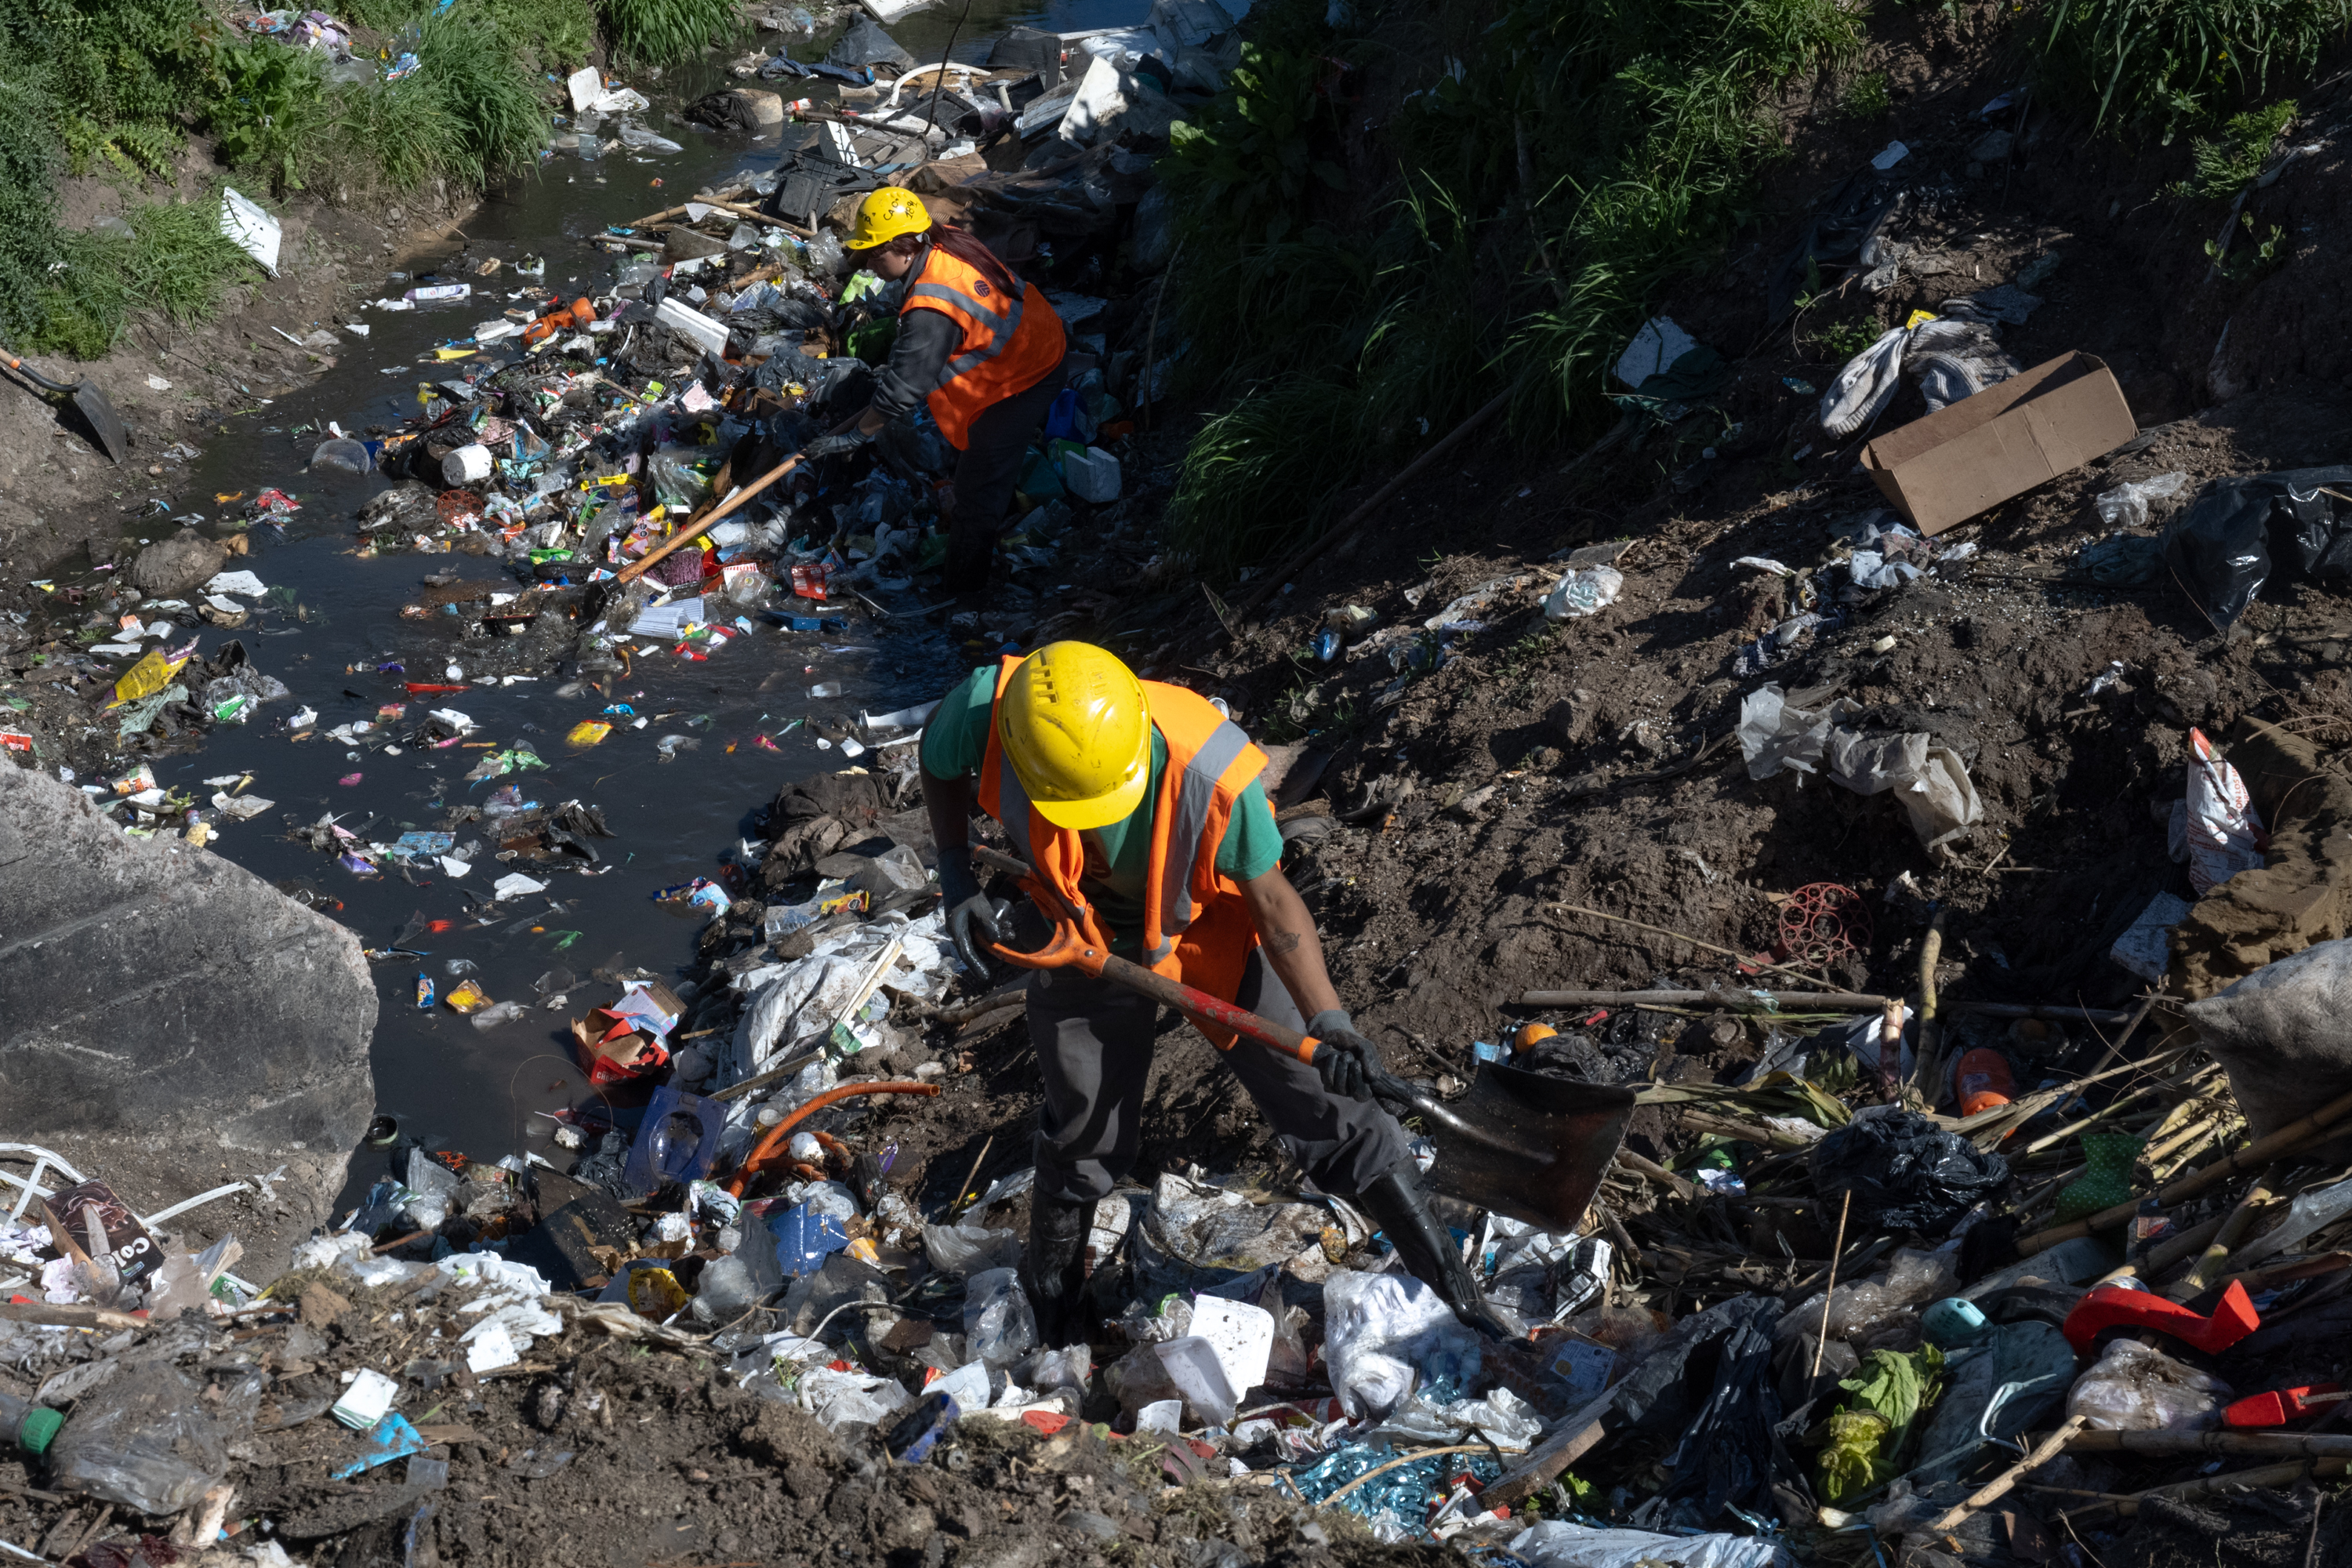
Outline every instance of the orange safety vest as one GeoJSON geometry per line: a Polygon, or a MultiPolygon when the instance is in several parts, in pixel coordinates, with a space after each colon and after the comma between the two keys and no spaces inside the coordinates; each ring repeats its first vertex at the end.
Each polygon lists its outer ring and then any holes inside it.
{"type": "MultiPolygon", "coordinates": [[[[1267,756],[1208,700],[1179,686],[1145,681],[1150,716],[1168,752],[1153,811],[1153,835],[1147,879],[1142,955],[1150,969],[1231,1002],[1236,995],[1256,933],[1235,881],[1217,870],[1216,858],[1240,795],[1267,766],[1267,756]]],[[[1013,850],[1077,917],[1086,939],[1108,950],[1109,943],[1079,885],[1086,858],[1080,833],[1052,825],[1031,806],[1015,773],[1004,760],[992,707],[978,797],[981,807],[1003,826],[1013,850]]],[[[1021,658],[1002,658],[995,689],[998,701],[1021,658]]],[[[1212,1034],[1213,1044],[1229,1048],[1235,1037],[1212,1034]]],[[[1050,904],[1033,885],[1032,896],[1051,915],[1050,904]]]]}
{"type": "Polygon", "coordinates": [[[1036,385],[1061,362],[1066,348],[1063,324],[1039,289],[1028,283],[1021,299],[1012,301],[978,269],[934,245],[906,292],[899,314],[917,309],[936,310],[959,324],[962,335],[926,401],[943,435],[959,452],[968,448],[971,425],[984,409],[1036,385]]]}

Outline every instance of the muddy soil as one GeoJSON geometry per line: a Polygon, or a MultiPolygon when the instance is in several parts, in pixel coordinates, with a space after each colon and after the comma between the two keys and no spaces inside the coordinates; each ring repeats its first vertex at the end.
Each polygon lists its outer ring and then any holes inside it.
{"type": "Polygon", "coordinates": [[[893,1464],[873,1427],[829,1433],[793,1404],[747,1391],[724,1350],[635,1334],[615,1339],[591,1320],[532,1344],[522,1365],[477,1377],[449,1339],[468,1325],[457,1292],[429,1300],[410,1289],[292,1275],[278,1289],[290,1310],[210,1335],[180,1322],[105,1335],[100,1348],[52,1332],[46,1351],[10,1357],[0,1389],[21,1395],[100,1355],[124,1359],[123,1377],[164,1363],[223,1387],[257,1374],[264,1382],[251,1434],[230,1442],[226,1530],[217,1555],[142,1535],[163,1526],[123,1510],[43,1489],[43,1471],[0,1452],[0,1539],[76,1563],[242,1563],[245,1549],[274,1541],[298,1560],[320,1564],[607,1564],[853,1562],[934,1568],[944,1562],[1030,1568],[1050,1562],[1154,1563],[1169,1568],[1436,1563],[1436,1548],[1379,1547],[1350,1516],[1317,1518],[1285,1493],[1258,1485],[1168,1486],[1160,1440],[1119,1438],[1074,1422],[1049,1435],[1022,1424],[973,1420],[956,1426],[919,1465],[893,1464]],[[404,1458],[339,1479],[362,1455],[362,1439],[324,1413],[344,1386],[337,1373],[373,1367],[404,1384],[396,1407],[417,1431],[419,1457],[446,1462],[446,1482],[434,1484],[404,1458]]]}

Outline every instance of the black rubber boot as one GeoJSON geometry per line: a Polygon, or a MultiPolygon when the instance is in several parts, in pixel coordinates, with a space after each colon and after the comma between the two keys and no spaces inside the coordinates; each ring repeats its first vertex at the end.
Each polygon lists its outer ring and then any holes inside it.
{"type": "Polygon", "coordinates": [[[1432,1287],[1463,1324],[1492,1339],[1507,1342],[1517,1337],[1492,1313],[1446,1227],[1431,1213],[1417,1163],[1408,1159],[1384,1173],[1349,1200],[1375,1222],[1394,1247],[1408,1273],[1432,1287]]]}
{"type": "Polygon", "coordinates": [[[1085,1284],[1085,1250],[1093,1205],[1089,1202],[1069,1203],[1034,1194],[1032,1200],[1028,1243],[1017,1277],[1031,1304],[1042,1349],[1055,1349],[1087,1342],[1081,1299],[1085,1284]]]}

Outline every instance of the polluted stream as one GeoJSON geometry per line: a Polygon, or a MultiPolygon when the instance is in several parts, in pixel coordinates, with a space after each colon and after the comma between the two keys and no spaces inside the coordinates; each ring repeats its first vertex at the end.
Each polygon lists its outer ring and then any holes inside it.
{"type": "MultiPolygon", "coordinates": [[[[661,891],[721,877],[739,843],[756,868],[759,818],[783,783],[813,773],[908,758],[911,729],[851,762],[859,717],[927,703],[993,647],[961,647],[905,578],[814,603],[780,580],[763,606],[730,604],[712,622],[740,635],[698,661],[668,639],[638,638],[625,670],[583,685],[572,639],[525,663],[426,600],[425,579],[446,574],[513,593],[527,585],[497,559],[399,548],[373,553],[356,515],[395,481],[308,466],[330,429],[397,437],[435,386],[520,360],[516,339],[467,358],[440,362],[435,351],[509,309],[608,294],[635,257],[601,251],[590,237],[779,162],[778,136],[709,132],[677,119],[677,107],[735,82],[716,65],[670,71],[645,119],[683,151],[585,161],[565,149],[483,204],[451,243],[411,258],[378,297],[454,279],[472,285],[472,298],[397,312],[354,307],[364,338],[344,336],[334,365],[304,389],[226,421],[190,467],[179,521],[155,511],[126,530],[127,553],[191,525],[226,538],[246,503],[274,488],[299,503],[292,514],[254,521],[226,570],[251,572],[267,590],[239,627],[201,626],[194,648],[200,661],[241,640],[254,668],[289,693],[150,762],[157,786],[209,800],[220,781],[276,804],[248,822],[213,813],[210,848],[344,923],[370,952],[381,1005],[372,1047],[378,1110],[406,1138],[487,1157],[547,1149],[551,1110],[604,1099],[627,1127],[646,1092],[637,1084],[594,1089],[579,1064],[569,1024],[614,995],[616,972],[681,983],[711,911],[661,891]],[[377,874],[360,872],[336,853],[441,828],[453,807],[483,806],[506,786],[551,812],[574,800],[599,816],[611,837],[579,836],[597,856],[587,874],[530,859],[502,864],[480,821],[457,823],[452,847],[471,868],[454,877],[432,855],[412,863],[377,855],[377,874]],[[446,1004],[466,982],[523,1015],[483,1029],[446,1004]],[[461,712],[475,728],[442,746],[403,743],[434,710],[461,712]],[[529,751],[545,767],[469,780],[485,756],[529,751]],[[333,819],[359,840],[324,850],[285,830],[333,819]],[[546,889],[480,905],[509,870],[526,873],[546,889]],[[782,626],[762,611],[826,617],[822,631],[782,626]],[[568,739],[583,721],[612,725],[595,744],[568,739]],[[544,278],[515,277],[514,264],[541,258],[544,278]],[[328,731],[370,725],[347,745],[328,731]]],[[[1062,32],[1139,22],[1135,5],[1122,3],[923,12],[889,29],[911,53],[936,59],[953,29],[956,60],[983,61],[994,37],[1017,22],[1062,32]]],[[[362,1152],[337,1209],[349,1209],[382,1173],[362,1152]]],[[[830,82],[752,81],[822,100],[830,82]]],[[[834,462],[818,504],[851,500],[834,462]]],[[[98,585],[103,578],[60,572],[58,585],[98,585]]]]}

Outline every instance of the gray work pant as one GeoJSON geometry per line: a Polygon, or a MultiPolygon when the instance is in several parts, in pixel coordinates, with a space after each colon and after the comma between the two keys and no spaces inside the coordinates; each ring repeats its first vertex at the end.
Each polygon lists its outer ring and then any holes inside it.
{"type": "MultiPolygon", "coordinates": [[[[1116,984],[1070,969],[1036,971],[1027,985],[1027,1019],[1045,1087],[1034,1146],[1037,1193],[1071,1203],[1103,1198],[1134,1165],[1159,1013],[1158,1003],[1116,984]]],[[[1393,1117],[1374,1102],[1335,1098],[1309,1066],[1244,1038],[1223,1056],[1283,1143],[1322,1192],[1348,1198],[1409,1156],[1408,1140],[1393,1117]]],[[[1286,988],[1254,951],[1234,999],[1244,1008],[1302,1032],[1306,1023],[1286,988]]]]}

